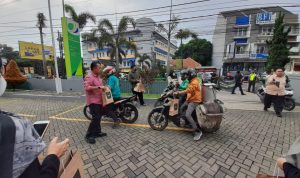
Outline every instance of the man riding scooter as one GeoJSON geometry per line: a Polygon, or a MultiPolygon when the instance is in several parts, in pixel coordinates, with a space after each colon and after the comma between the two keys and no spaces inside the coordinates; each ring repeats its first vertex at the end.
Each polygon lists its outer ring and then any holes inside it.
{"type": "Polygon", "coordinates": [[[182,105],[180,109],[183,110],[183,108],[187,107],[185,114],[186,119],[188,120],[191,125],[194,132],[194,140],[197,141],[201,139],[202,133],[200,129],[198,127],[192,116],[192,114],[196,108],[202,101],[202,95],[200,83],[199,79],[198,79],[196,71],[193,69],[188,69],[187,72],[187,78],[189,81],[189,83],[187,89],[175,93],[176,95],[180,95],[187,94],[187,98],[186,102],[182,105]]]}
{"type": "MultiPolygon", "coordinates": [[[[187,89],[188,87],[189,81],[187,75],[187,70],[182,70],[181,73],[181,79],[182,81],[179,87],[179,91],[183,91],[187,89]]],[[[186,98],[186,94],[182,95],[180,95],[179,98],[179,102],[180,106],[185,102],[186,98]]]]}

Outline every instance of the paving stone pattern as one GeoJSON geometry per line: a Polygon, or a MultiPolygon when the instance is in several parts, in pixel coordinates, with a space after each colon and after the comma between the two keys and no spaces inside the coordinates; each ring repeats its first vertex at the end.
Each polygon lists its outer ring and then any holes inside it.
{"type": "MultiPolygon", "coordinates": [[[[170,131],[166,130],[161,132],[152,130],[148,128],[123,126],[117,129],[112,129],[110,125],[103,124],[103,131],[109,134],[104,138],[98,138],[95,145],[90,145],[85,142],[84,137],[89,122],[76,121],[76,118],[83,119],[82,108],[79,108],[58,116],[62,117],[75,118],[75,121],[52,119],[50,127],[44,139],[47,143],[53,136],[57,136],[61,138],[70,138],[71,142],[71,148],[80,150],[83,158],[85,171],[88,177],[100,178],[101,177],[131,177],[202,177],[207,178],[214,177],[218,178],[224,177],[228,178],[233,177],[255,177],[258,172],[263,173],[272,173],[276,158],[287,152],[289,147],[300,133],[300,121],[298,117],[298,113],[284,113],[284,118],[277,118],[272,112],[233,110],[229,110],[226,114],[220,130],[212,134],[205,134],[200,141],[196,142],[192,141],[192,134],[188,132],[170,131]]],[[[40,99],[0,98],[0,109],[7,110],[12,112],[33,115],[37,115],[37,117],[27,117],[33,120],[41,120],[79,106],[83,104],[82,102],[55,101],[40,99]]],[[[146,107],[142,107],[144,116],[148,112],[146,107]]],[[[145,119],[140,119],[140,121],[145,123],[145,119]]]]}

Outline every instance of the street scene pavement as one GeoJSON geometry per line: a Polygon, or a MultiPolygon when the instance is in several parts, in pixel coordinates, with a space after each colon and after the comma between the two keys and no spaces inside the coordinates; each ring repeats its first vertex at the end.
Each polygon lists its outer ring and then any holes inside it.
{"type": "Polygon", "coordinates": [[[300,133],[299,105],[291,112],[284,112],[282,118],[277,118],[273,111],[266,112],[262,111],[263,106],[255,94],[249,93],[244,96],[238,95],[232,95],[225,91],[217,92],[218,98],[224,101],[227,110],[220,128],[216,133],[204,134],[199,142],[193,141],[191,132],[177,128],[172,125],[165,131],[154,131],[147,125],[147,116],[153,107],[154,100],[146,100],[148,106],[138,107],[139,113],[139,120],[134,124],[122,124],[118,129],[112,129],[110,120],[104,119],[102,126],[108,137],[98,138],[95,145],[87,144],[84,138],[89,122],[84,116],[82,111],[85,104],[83,93],[66,93],[59,95],[50,92],[26,91],[19,92],[8,92],[0,98],[0,110],[12,112],[32,121],[43,120],[52,120],[44,139],[48,143],[52,137],[57,136],[62,139],[69,138],[71,149],[79,149],[83,157],[85,172],[88,177],[175,177],[229,177],[256,177],[256,173],[273,173],[276,159],[286,153],[293,142],[300,133]]]}

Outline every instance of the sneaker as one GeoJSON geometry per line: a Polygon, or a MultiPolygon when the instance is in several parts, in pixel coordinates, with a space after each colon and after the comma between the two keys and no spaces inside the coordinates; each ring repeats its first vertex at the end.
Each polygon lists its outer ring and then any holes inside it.
{"type": "Polygon", "coordinates": [[[103,137],[107,136],[107,134],[102,132],[98,133],[95,135],[95,138],[99,137],[103,137]]]}
{"type": "Polygon", "coordinates": [[[277,117],[281,117],[280,118],[282,117],[282,114],[280,113],[276,113],[277,117]]]}
{"type": "Polygon", "coordinates": [[[243,93],[242,95],[247,95],[243,93]]]}
{"type": "Polygon", "coordinates": [[[95,144],[96,143],[95,138],[91,137],[85,137],[86,142],[90,144],[95,144]]]}
{"type": "Polygon", "coordinates": [[[196,131],[194,134],[194,141],[196,141],[200,140],[201,136],[202,136],[202,132],[200,131],[196,131]]]}

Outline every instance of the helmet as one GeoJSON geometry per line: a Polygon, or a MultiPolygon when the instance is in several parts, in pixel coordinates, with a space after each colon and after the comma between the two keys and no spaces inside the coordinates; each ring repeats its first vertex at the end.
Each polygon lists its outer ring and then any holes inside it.
{"type": "Polygon", "coordinates": [[[187,74],[188,74],[187,70],[182,70],[180,73],[182,80],[188,79],[187,78],[187,74]]]}
{"type": "Polygon", "coordinates": [[[195,70],[193,69],[188,69],[187,72],[187,76],[189,81],[190,81],[194,78],[197,77],[197,74],[195,70]]]}
{"type": "Polygon", "coordinates": [[[111,66],[108,66],[104,68],[103,71],[104,74],[110,75],[116,72],[116,69],[115,68],[111,66]]]}

